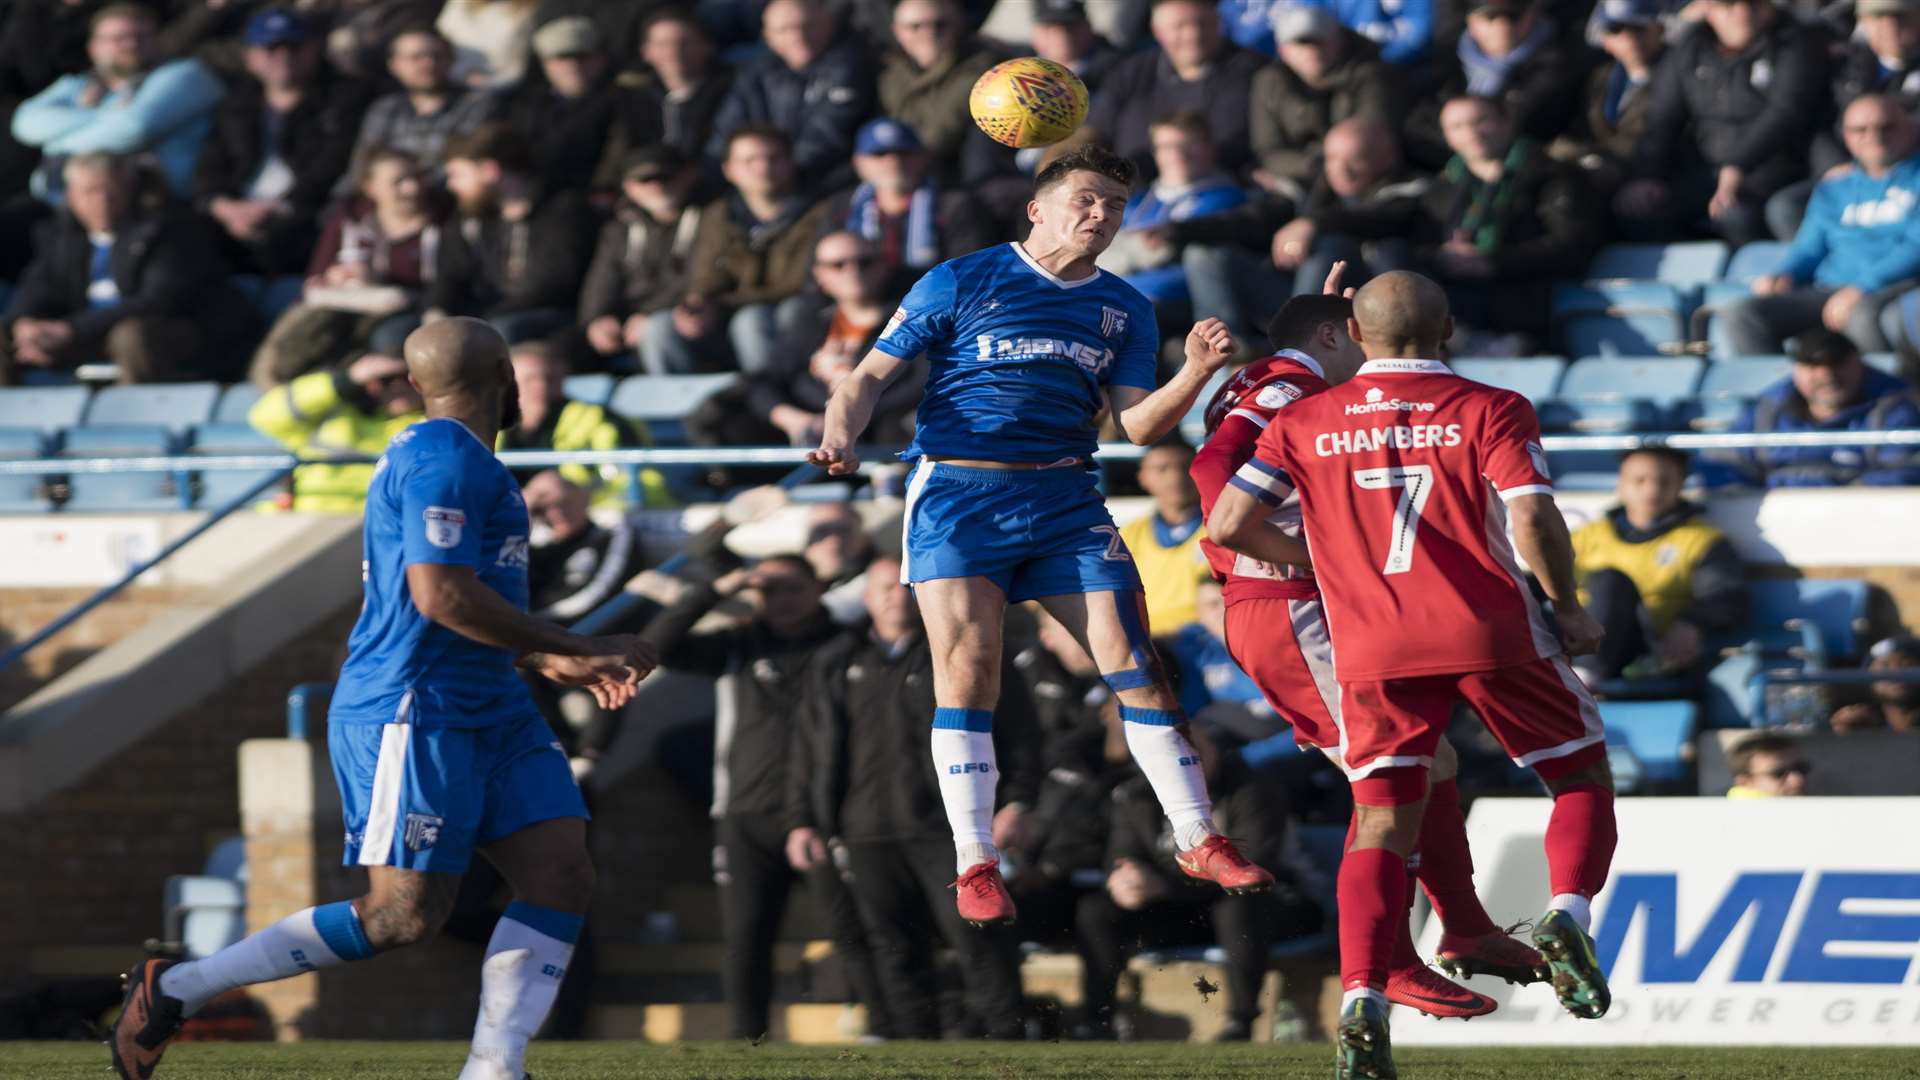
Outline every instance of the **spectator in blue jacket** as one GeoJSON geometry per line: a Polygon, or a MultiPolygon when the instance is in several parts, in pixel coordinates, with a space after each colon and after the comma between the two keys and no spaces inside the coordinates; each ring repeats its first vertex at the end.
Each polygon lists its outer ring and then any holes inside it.
{"type": "Polygon", "coordinates": [[[1195,607],[1198,618],[1161,641],[1179,671],[1178,696],[1183,712],[1191,718],[1218,701],[1238,705],[1260,716],[1271,717],[1273,712],[1256,683],[1234,662],[1225,642],[1225,603],[1220,583],[1207,576],[1198,585],[1195,607]]]}
{"type": "MultiPolygon", "coordinates": [[[[1856,346],[1845,337],[1821,327],[1802,333],[1795,341],[1790,376],[1765,390],[1728,433],[1774,433],[1896,430],[1920,427],[1920,408],[1905,381],[1865,365],[1856,346]]],[[[1768,488],[1860,484],[1903,486],[1920,484],[1920,459],[1910,447],[1841,447],[1785,447],[1731,452],[1704,470],[1711,482],[1743,482],[1768,488]]]]}
{"type": "Polygon", "coordinates": [[[1920,145],[1913,118],[1891,97],[1871,93],[1856,99],[1845,111],[1841,129],[1853,161],[1851,166],[1817,184],[1803,221],[1778,273],[1754,281],[1754,296],[1730,307],[1725,322],[1733,346],[1741,353],[1780,353],[1783,341],[1817,325],[1848,336],[1859,350],[1888,351],[1890,335],[1882,330],[1882,314],[1920,278],[1920,145]]]}
{"type": "Polygon", "coordinates": [[[793,161],[804,184],[816,195],[846,187],[855,179],[850,160],[858,128],[872,114],[875,95],[874,75],[857,41],[847,37],[835,42],[833,17],[820,0],[771,0],[762,17],[762,32],[768,51],[739,72],[716,117],[707,147],[707,157],[715,173],[726,158],[733,133],[745,127],[771,126],[787,132],[793,141],[793,161]]]}
{"type": "Polygon", "coordinates": [[[1302,0],[1313,5],[1331,9],[1344,25],[1379,45],[1384,59],[1407,69],[1425,69],[1433,42],[1435,27],[1435,5],[1432,0],[1302,0]]]}
{"type": "Polygon", "coordinates": [[[1233,210],[1247,201],[1247,192],[1235,179],[1217,170],[1215,148],[1205,115],[1182,110],[1157,118],[1150,124],[1149,135],[1158,176],[1151,186],[1133,197],[1126,210],[1121,232],[1097,262],[1101,268],[1120,275],[1157,305],[1189,300],[1188,274],[1180,247],[1170,242],[1163,226],[1233,210]]]}
{"type": "Polygon", "coordinates": [[[12,117],[11,134],[22,143],[42,150],[43,162],[33,178],[33,193],[52,203],[61,202],[61,165],[67,157],[83,154],[153,154],[173,194],[190,195],[200,149],[211,127],[212,113],[224,90],[218,78],[198,60],[184,59],[159,64],[155,44],[158,25],[153,12],[135,3],[114,3],[93,15],[87,48],[92,70],[65,76],[20,105],[12,117]]]}

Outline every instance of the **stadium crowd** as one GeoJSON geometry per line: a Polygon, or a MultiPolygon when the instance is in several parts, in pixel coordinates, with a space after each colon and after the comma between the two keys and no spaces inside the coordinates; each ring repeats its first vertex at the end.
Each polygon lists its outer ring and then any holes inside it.
{"type": "MultiPolygon", "coordinates": [[[[398,352],[408,331],[449,314],[486,317],[511,343],[523,414],[501,448],[579,450],[645,445],[646,429],[563,391],[569,373],[738,374],[685,421],[700,446],[814,445],[829,392],[867,351],[904,292],[928,266],[1020,235],[1031,174],[1052,151],[1010,151],[968,122],[968,88],[998,59],[1032,53],[1069,65],[1093,90],[1085,131],[1135,160],[1145,180],[1103,265],[1151,298],[1172,351],[1195,318],[1222,318],[1255,357],[1274,309],[1345,259],[1350,279],[1415,268],[1444,284],[1462,327],[1457,353],[1520,356],[1551,346],[1551,285],[1579,277],[1603,239],[1791,241],[1784,263],[1725,315],[1738,351],[1792,356],[1791,376],[1762,394],[1733,431],[1920,428],[1920,411],[1906,382],[1862,363],[1863,352],[1919,350],[1920,0],[1858,0],[1849,7],[1747,0],[1401,0],[891,0],[358,0],[16,1],[0,4],[0,277],[11,289],[0,324],[0,386],[65,382],[102,363],[122,382],[249,380],[265,389],[251,422],[297,452],[378,452],[421,413],[398,352]],[[241,283],[298,278],[298,298],[267,318],[241,283]]],[[[1115,988],[1132,950],[1218,940],[1227,952],[1228,1037],[1249,1037],[1270,945],[1321,931],[1323,885],[1295,826],[1346,821],[1345,782],[1315,755],[1302,755],[1225,651],[1221,591],[1205,574],[1190,448],[1173,440],[1150,449],[1130,479],[1153,507],[1125,530],[1226,831],[1280,880],[1272,895],[1220,897],[1177,872],[1166,823],[1120,740],[1114,699],[1071,637],[1036,610],[1013,635],[995,738],[1004,774],[994,831],[1025,921],[1005,932],[966,929],[944,896],[951,853],[930,758],[931,662],[910,593],[897,584],[898,526],[835,503],[815,507],[796,551],[745,565],[720,541],[703,545],[688,576],[645,584],[663,609],[640,621],[672,669],[712,677],[721,698],[712,783],[733,1035],[768,1031],[772,944],[794,884],[813,896],[877,1036],[1021,1033],[1019,942],[1068,944],[1085,960],[1078,1036],[1116,1035],[1115,988]],[[937,1008],[935,937],[958,951],[967,1017],[937,1008]]],[[[1591,680],[1702,679],[1717,643],[1746,619],[1746,571],[1682,486],[1688,475],[1759,487],[1917,482],[1920,469],[1905,455],[1801,448],[1694,462],[1669,451],[1637,451],[1620,463],[1620,507],[1575,537],[1588,605],[1610,630],[1591,680]]],[[[644,567],[628,506],[672,507],[689,493],[658,472],[571,466],[522,477],[539,538],[530,561],[535,609],[566,622],[592,611],[644,567]]],[[[1771,735],[1734,753],[1735,795],[1806,791],[1808,762],[1771,735]]],[[[1832,715],[1832,731],[1917,730],[1916,684],[1887,682],[1832,715]]],[[[313,465],[298,474],[292,509],[353,512],[363,504],[371,466],[313,465]]],[[[583,775],[610,743],[619,721],[552,691],[542,696],[583,775]]],[[[1503,757],[1467,733],[1461,775],[1476,792],[1521,784],[1503,757]]],[[[904,378],[879,403],[872,439],[897,444],[911,431],[919,384],[904,378]]],[[[1920,665],[1912,638],[1874,648],[1875,669],[1920,665]]]]}

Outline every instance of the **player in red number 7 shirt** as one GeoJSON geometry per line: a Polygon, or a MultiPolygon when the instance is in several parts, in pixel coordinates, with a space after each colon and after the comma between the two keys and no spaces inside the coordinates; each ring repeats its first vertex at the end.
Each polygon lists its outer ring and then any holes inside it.
{"type": "MultiPolygon", "coordinates": [[[[1214,575],[1225,586],[1227,645],[1231,656],[1295,730],[1296,739],[1339,764],[1339,693],[1332,674],[1333,650],[1313,573],[1305,567],[1277,566],[1230,551],[1203,539],[1202,546],[1214,575]]],[[[1214,396],[1204,413],[1208,436],[1190,468],[1207,512],[1237,469],[1252,457],[1257,437],[1291,404],[1351,378],[1366,359],[1346,333],[1353,304],[1337,287],[1344,264],[1336,264],[1325,293],[1296,296],[1284,304],[1267,329],[1275,354],[1239,370],[1214,396]]],[[[1444,930],[1439,949],[1440,967],[1457,975],[1491,974],[1522,985],[1536,981],[1545,964],[1535,950],[1508,936],[1492,921],[1474,890],[1471,860],[1455,776],[1458,760],[1444,738],[1439,745],[1414,865],[1444,930]]],[[[1404,919],[1398,923],[1393,967],[1385,989],[1387,1000],[1437,1016],[1469,1018],[1495,1010],[1494,1000],[1443,978],[1420,960],[1404,919]]],[[[1293,497],[1268,518],[1294,536],[1300,531],[1299,499],[1293,497]]]]}
{"type": "Polygon", "coordinates": [[[1444,292],[1424,276],[1396,271],[1376,278],[1357,293],[1348,332],[1369,358],[1351,381],[1289,406],[1287,423],[1269,426],[1208,517],[1208,533],[1216,542],[1260,560],[1286,562],[1298,546],[1266,513],[1298,490],[1306,535],[1325,605],[1343,707],[1339,749],[1355,793],[1355,836],[1338,875],[1343,997],[1338,1076],[1393,1077],[1383,992],[1407,889],[1406,859],[1418,840],[1432,760],[1455,701],[1471,704],[1517,764],[1535,769],[1554,796],[1545,844],[1553,897],[1533,933],[1563,1005],[1578,1018],[1603,1016],[1611,999],[1587,931],[1589,900],[1605,882],[1616,839],[1611,781],[1598,709],[1564,658],[1597,646],[1601,628],[1577,603],[1570,539],[1556,505],[1533,410],[1520,395],[1460,378],[1437,359],[1453,329],[1444,292]],[[1559,632],[1542,613],[1513,557],[1516,545],[1555,605],[1559,632]]]}

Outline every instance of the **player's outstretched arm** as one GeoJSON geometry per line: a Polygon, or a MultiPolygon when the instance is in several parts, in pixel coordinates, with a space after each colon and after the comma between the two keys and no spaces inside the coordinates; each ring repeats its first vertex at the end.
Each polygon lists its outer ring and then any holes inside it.
{"type": "Polygon", "coordinates": [[[1166,384],[1150,392],[1138,387],[1115,385],[1109,388],[1109,400],[1119,425],[1129,441],[1136,445],[1150,445],[1173,429],[1191,408],[1211,377],[1223,367],[1234,353],[1233,339],[1225,324],[1217,319],[1207,319],[1196,325],[1188,334],[1185,344],[1186,360],[1179,372],[1166,384]]]}
{"type": "Polygon", "coordinates": [[[1274,565],[1309,566],[1311,562],[1307,546],[1303,541],[1287,533],[1266,519],[1270,509],[1250,493],[1231,483],[1221,490],[1206,523],[1207,538],[1232,550],[1274,565]]]}
{"type": "Polygon", "coordinates": [[[842,381],[827,403],[820,446],[807,454],[807,461],[826,470],[830,475],[841,476],[856,473],[859,463],[853,446],[870,423],[873,410],[883,390],[905,365],[906,361],[875,348],[842,381]]]}
{"type": "Polygon", "coordinates": [[[1575,562],[1569,531],[1552,495],[1543,493],[1518,495],[1507,503],[1514,536],[1515,549],[1531,570],[1553,604],[1563,643],[1571,656],[1591,653],[1597,648],[1603,635],[1601,625],[1580,605],[1575,574],[1575,562]]]}
{"type": "Polygon", "coordinates": [[[575,634],[521,610],[478,579],[472,567],[458,564],[414,563],[406,567],[407,586],[413,603],[422,616],[477,643],[521,654],[524,665],[545,672],[548,657],[597,658],[617,657],[640,677],[650,672],[657,659],[651,646],[629,637],[592,637],[575,634]]]}

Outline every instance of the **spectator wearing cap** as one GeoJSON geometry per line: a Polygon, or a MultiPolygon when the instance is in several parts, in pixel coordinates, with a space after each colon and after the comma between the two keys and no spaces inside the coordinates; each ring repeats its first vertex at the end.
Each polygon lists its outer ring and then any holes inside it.
{"type": "MultiPolygon", "coordinates": [[[[1175,223],[1222,214],[1247,202],[1247,190],[1217,167],[1216,152],[1205,115],[1195,112],[1178,112],[1156,119],[1149,128],[1157,178],[1128,203],[1120,233],[1096,262],[1103,269],[1122,276],[1158,307],[1191,303],[1200,317],[1221,317],[1237,328],[1244,324],[1239,311],[1244,306],[1232,284],[1232,263],[1252,258],[1237,246],[1218,249],[1202,245],[1177,245],[1169,241],[1169,228],[1175,223]],[[1191,289],[1190,261],[1204,280],[1197,295],[1191,289]],[[1219,296],[1223,285],[1229,295],[1219,296]]],[[[1168,318],[1170,322],[1182,321],[1184,314],[1168,318]]]]}
{"type": "Polygon", "coordinates": [[[499,107],[495,96],[485,91],[463,87],[451,80],[452,45],[432,29],[410,29],[393,37],[387,47],[388,72],[401,89],[377,98],[363,117],[355,149],[356,157],[382,146],[407,151],[437,179],[441,176],[448,139],[470,133],[493,120],[499,107]]]}
{"type": "Polygon", "coordinates": [[[821,0],[770,0],[762,16],[762,32],[768,52],[741,69],[716,118],[706,152],[710,162],[717,164],[726,160],[734,133],[746,127],[769,127],[785,132],[791,141],[790,158],[805,186],[818,194],[838,190],[853,182],[850,157],[858,127],[874,110],[873,74],[856,40],[834,41],[833,17],[821,0]]]}
{"type": "Polygon", "coordinates": [[[1278,62],[1261,68],[1252,81],[1250,109],[1251,144],[1261,171],[1254,176],[1265,187],[1297,200],[1312,183],[1324,138],[1334,126],[1353,117],[1369,115],[1399,123],[1409,103],[1401,73],[1381,58],[1379,46],[1342,26],[1327,8],[1292,3],[1273,10],[1272,38],[1277,44],[1278,62]]]}
{"type": "Polygon", "coordinates": [[[1654,75],[1647,132],[1634,161],[1631,180],[1614,198],[1615,215],[1630,232],[1655,237],[1693,234],[1703,227],[1735,246],[1767,237],[1763,205],[1775,192],[1805,175],[1807,148],[1821,118],[1826,80],[1824,33],[1765,0],[1702,0],[1703,20],[1679,35],[1654,75]]]}
{"type": "Polygon", "coordinates": [[[1384,118],[1363,114],[1334,125],[1323,141],[1319,173],[1298,206],[1296,215],[1274,233],[1269,253],[1273,267],[1293,275],[1288,295],[1317,293],[1337,260],[1347,263],[1342,284],[1358,287],[1377,275],[1410,266],[1412,255],[1406,239],[1413,227],[1431,182],[1408,169],[1400,155],[1397,137],[1384,118]]]}
{"type": "MultiPolygon", "coordinates": [[[[822,237],[814,248],[812,282],[823,299],[807,304],[794,316],[776,346],[772,368],[750,376],[736,392],[711,398],[688,422],[699,442],[709,445],[816,445],[823,430],[825,409],[834,389],[872,348],[900,294],[889,291],[887,267],[870,242],[849,231],[833,231],[822,237]]],[[[875,442],[894,446],[910,440],[925,376],[924,364],[916,364],[909,375],[888,386],[877,401],[870,429],[875,442]]]]}
{"type": "Polygon", "coordinates": [[[1218,11],[1209,0],[1154,0],[1149,23],[1157,48],[1132,55],[1112,68],[1092,102],[1086,127],[1122,155],[1132,159],[1143,177],[1152,178],[1154,167],[1149,125],[1154,118],[1182,111],[1197,112],[1208,117],[1221,168],[1238,174],[1251,160],[1248,107],[1253,78],[1265,59],[1230,42],[1223,34],[1218,11]]]}
{"type": "Polygon", "coordinates": [[[1611,62],[1597,65],[1587,80],[1584,99],[1567,133],[1549,149],[1557,158],[1579,164],[1597,193],[1609,197],[1618,189],[1648,128],[1655,69],[1666,48],[1665,30],[1657,0],[1601,0],[1590,25],[1590,34],[1611,62]]]}
{"type": "Polygon", "coordinates": [[[212,113],[225,91],[216,76],[198,60],[186,59],[162,62],[154,46],[158,20],[149,9],[132,3],[113,3],[99,9],[91,19],[87,48],[90,70],[63,77],[19,105],[12,115],[11,132],[20,143],[41,150],[42,163],[33,180],[34,194],[58,204],[63,161],[68,157],[82,154],[153,155],[171,193],[182,197],[190,195],[201,147],[212,125],[212,113]]]}
{"type": "Polygon", "coordinates": [[[458,203],[458,215],[439,246],[435,273],[426,300],[429,320],[441,315],[474,315],[491,321],[509,344],[544,337],[572,323],[581,282],[592,254],[598,224],[583,196],[578,191],[550,189],[540,181],[527,143],[506,127],[494,124],[450,141],[446,149],[447,187],[458,203]]]}
{"type": "MultiPolygon", "coordinates": [[[[1462,329],[1488,334],[1540,339],[1547,332],[1552,280],[1579,275],[1591,255],[1599,234],[1590,192],[1578,170],[1552,160],[1538,143],[1517,134],[1500,99],[1463,96],[1445,102],[1439,124],[1453,155],[1424,196],[1413,238],[1415,259],[1447,290],[1456,320],[1462,329]]],[[[1507,341],[1507,348],[1533,343],[1507,341]]]]}
{"type": "Polygon", "coordinates": [[[1432,0],[1303,0],[1308,3],[1331,10],[1342,24],[1377,44],[1384,59],[1408,73],[1411,82],[1423,74],[1436,37],[1436,3],[1432,0]]]}
{"type": "MultiPolygon", "coordinates": [[[[1838,734],[1875,730],[1888,730],[1906,733],[1920,732],[1920,680],[1889,678],[1871,684],[1871,701],[1843,706],[1830,717],[1829,726],[1838,734]]],[[[1904,634],[1879,641],[1870,648],[1865,666],[1873,672],[1898,672],[1911,677],[1920,666],[1920,638],[1904,634]]]]}
{"type": "Polygon", "coordinates": [[[889,117],[865,123],[857,136],[853,164],[861,183],[831,200],[827,220],[866,239],[883,263],[888,292],[902,296],[922,273],[939,263],[983,248],[996,239],[987,213],[969,191],[956,185],[946,185],[929,175],[932,164],[913,128],[889,117]]]}
{"type": "Polygon", "coordinates": [[[1798,739],[1789,735],[1768,732],[1751,735],[1737,743],[1729,753],[1728,763],[1735,782],[1726,794],[1729,799],[1751,799],[1806,796],[1812,767],[1798,739]]]}
{"type": "MultiPolygon", "coordinates": [[[[1729,434],[1898,430],[1920,427],[1920,410],[1907,383],[1863,363],[1858,349],[1847,337],[1818,326],[1794,338],[1790,376],[1762,391],[1755,401],[1728,430],[1729,434]]],[[[1783,447],[1725,452],[1708,478],[1768,488],[1838,486],[1853,484],[1908,486],[1920,483],[1920,462],[1910,447],[1783,447]]]]}
{"type": "Polygon", "coordinates": [[[934,175],[951,182],[962,178],[962,158],[969,145],[986,139],[970,120],[969,98],[974,82],[1000,58],[967,33],[964,18],[955,0],[898,0],[892,14],[893,47],[889,49],[878,74],[879,111],[911,128],[931,162],[934,175]]]}
{"type": "Polygon", "coordinates": [[[275,7],[256,12],[246,25],[244,61],[247,77],[234,83],[214,113],[212,131],[201,153],[194,184],[196,205],[217,221],[228,240],[231,261],[256,273],[275,275],[298,273],[308,265],[318,234],[317,223],[335,186],[349,166],[365,95],[354,85],[331,77],[320,56],[320,42],[307,21],[290,9],[275,7]]]}
{"type": "Polygon", "coordinates": [[[691,160],[668,144],[656,144],[631,153],[621,179],[621,198],[614,208],[612,219],[603,227],[580,295],[579,320],[596,366],[626,367],[636,355],[644,371],[667,371],[665,358],[645,354],[648,318],[669,311],[686,290],[702,212],[690,199],[699,174],[691,160]]]}
{"type": "Polygon", "coordinates": [[[1705,647],[1716,636],[1733,630],[1746,619],[1747,575],[1728,539],[1704,518],[1704,506],[1681,498],[1689,463],[1685,453],[1658,446],[1627,452],[1620,461],[1617,483],[1618,506],[1572,533],[1572,543],[1582,602],[1607,631],[1598,653],[1573,661],[1588,682],[1644,675],[1677,675],[1693,671],[1702,660],[1711,658],[1705,647]]]}
{"type": "Polygon", "coordinates": [[[617,187],[616,162],[603,169],[617,121],[632,109],[623,99],[628,95],[613,82],[610,60],[594,22],[582,15],[563,16],[538,27],[532,35],[532,49],[540,64],[544,78],[524,80],[509,96],[504,107],[504,120],[529,143],[540,179],[550,188],[573,188],[598,191],[617,187]]]}
{"type": "Polygon", "coordinates": [[[343,356],[360,349],[399,357],[406,335],[419,325],[422,297],[434,274],[446,208],[429,192],[421,166],[404,152],[382,148],[361,161],[355,197],[340,202],[327,215],[319,242],[314,247],[301,300],[280,315],[254,354],[249,378],[263,389],[282,384],[313,370],[334,365],[343,356]]]}
{"type": "Polygon", "coordinates": [[[535,28],[536,6],[529,0],[462,0],[444,5],[434,27],[454,48],[450,77],[455,84],[485,90],[503,90],[519,84],[526,72],[530,38],[535,28]]]}
{"type": "Polygon", "coordinates": [[[651,317],[642,355],[671,373],[731,367],[751,376],[774,368],[777,346],[810,301],[797,295],[806,287],[814,243],[827,219],[825,203],[813,201],[798,185],[792,139],[784,129],[745,127],[729,136],[722,168],[732,192],[708,204],[703,211],[687,291],[676,306],[651,317]]]}
{"type": "Polygon", "coordinates": [[[1069,68],[1092,92],[1097,90],[1106,73],[1121,59],[1121,54],[1092,27],[1084,0],[1032,0],[1032,29],[1029,41],[1033,54],[1069,68]]]}
{"type": "Polygon", "coordinates": [[[691,160],[700,157],[734,81],[733,69],[717,60],[711,40],[692,14],[682,9],[664,8],[648,16],[641,29],[640,57],[646,69],[633,78],[622,77],[623,86],[630,83],[634,90],[622,128],[627,146],[637,148],[663,142],[691,160]]]}
{"type": "Polygon", "coordinates": [[[1470,0],[1464,31],[1452,53],[1437,59],[1439,91],[1409,123],[1409,151],[1416,161],[1439,167],[1450,154],[1437,130],[1438,104],[1465,93],[1502,101],[1516,133],[1543,146],[1565,132],[1579,107],[1579,91],[1588,69],[1587,59],[1560,45],[1555,21],[1540,11],[1539,0],[1470,0]]]}
{"type": "Polygon", "coordinates": [[[1785,340],[1818,325],[1847,336],[1860,350],[1887,351],[1892,335],[1882,329],[1882,318],[1896,299],[1920,280],[1920,129],[1896,99],[1876,94],[1857,98],[1846,110],[1841,124],[1853,162],[1817,183],[1805,216],[1778,273],[1754,281],[1754,296],[1730,306],[1723,318],[1733,349],[1742,354],[1778,354],[1785,340]]]}

